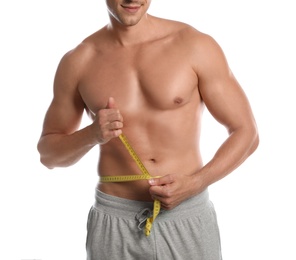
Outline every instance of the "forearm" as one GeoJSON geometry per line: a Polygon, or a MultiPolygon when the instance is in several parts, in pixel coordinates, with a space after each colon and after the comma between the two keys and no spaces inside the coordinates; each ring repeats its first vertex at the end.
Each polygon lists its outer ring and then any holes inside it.
{"type": "Polygon", "coordinates": [[[196,175],[199,184],[202,183],[202,186],[205,188],[223,178],[234,170],[244,162],[256,149],[258,145],[259,141],[258,135],[256,127],[252,129],[239,129],[230,134],[228,138],[221,146],[217,151],[214,156],[196,175]]]}
{"type": "Polygon", "coordinates": [[[38,150],[40,154],[40,160],[42,164],[49,168],[62,167],[66,167],[74,164],[78,161],[90,150],[95,146],[98,142],[91,130],[91,126],[89,126],[84,128],[69,135],[63,134],[48,134],[41,137],[38,146],[38,150]]]}

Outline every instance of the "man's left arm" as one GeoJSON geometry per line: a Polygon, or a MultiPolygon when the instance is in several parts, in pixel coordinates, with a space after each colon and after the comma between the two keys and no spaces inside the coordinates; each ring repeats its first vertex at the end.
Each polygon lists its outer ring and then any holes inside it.
{"type": "Polygon", "coordinates": [[[190,175],[174,174],[170,174],[158,179],[154,179],[150,180],[150,192],[152,197],[161,201],[163,209],[172,209],[184,200],[201,192],[210,185],[223,178],[234,170],[246,160],[256,149],[259,143],[258,131],[251,107],[246,95],[230,70],[222,50],[215,40],[208,36],[203,37],[201,46],[197,52],[198,59],[198,63],[195,68],[199,79],[199,91],[203,101],[211,114],[218,122],[225,126],[228,131],[229,135],[225,141],[219,148],[211,160],[197,172],[190,175]]]}

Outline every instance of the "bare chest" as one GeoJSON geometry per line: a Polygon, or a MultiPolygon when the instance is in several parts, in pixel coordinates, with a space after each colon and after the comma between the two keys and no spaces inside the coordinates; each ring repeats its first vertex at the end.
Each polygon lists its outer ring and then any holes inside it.
{"type": "Polygon", "coordinates": [[[198,79],[187,59],[185,52],[181,50],[179,51],[175,48],[147,48],[109,50],[93,58],[87,67],[79,86],[79,90],[84,101],[87,107],[94,113],[105,106],[109,96],[114,97],[119,107],[123,108],[127,111],[133,111],[141,109],[157,110],[171,110],[186,104],[192,100],[192,97],[196,96],[198,92],[198,79]]]}

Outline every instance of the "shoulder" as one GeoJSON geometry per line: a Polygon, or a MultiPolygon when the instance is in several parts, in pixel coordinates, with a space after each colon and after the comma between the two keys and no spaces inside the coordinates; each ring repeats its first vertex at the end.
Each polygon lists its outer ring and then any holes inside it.
{"type": "Polygon", "coordinates": [[[194,50],[203,52],[212,48],[217,48],[218,44],[214,38],[210,35],[206,33],[201,31],[190,25],[183,23],[177,22],[180,24],[178,29],[176,33],[176,40],[178,40],[185,45],[194,50]]]}
{"type": "Polygon", "coordinates": [[[199,30],[188,24],[177,21],[165,20],[161,20],[158,22],[163,24],[162,28],[167,32],[168,38],[175,53],[177,52],[184,57],[186,57],[186,59],[200,79],[213,78],[215,73],[217,74],[226,75],[229,73],[229,68],[227,60],[223,50],[219,44],[214,38],[214,37],[206,33],[199,30]]]}
{"type": "Polygon", "coordinates": [[[88,42],[84,42],[84,41],[80,43],[75,47],[64,54],[60,61],[60,66],[65,67],[70,67],[73,69],[78,69],[82,67],[83,67],[84,63],[88,60],[93,56],[94,50],[93,45],[88,42]]]}
{"type": "Polygon", "coordinates": [[[218,59],[223,59],[224,55],[222,49],[217,41],[212,36],[207,33],[201,31],[191,25],[181,22],[177,21],[158,18],[158,21],[157,21],[159,28],[162,28],[163,33],[174,48],[178,49],[182,53],[188,56],[191,61],[191,63],[194,67],[199,66],[203,66],[207,62],[213,62],[218,59]]]}
{"type": "Polygon", "coordinates": [[[81,78],[85,72],[85,66],[94,54],[93,55],[94,51],[91,43],[86,41],[86,42],[83,41],[75,47],[64,54],[61,58],[58,64],[55,75],[54,85],[56,90],[75,90],[79,83],[81,78]]]}
{"type": "Polygon", "coordinates": [[[101,29],[84,39],[77,45],[75,47],[64,54],[60,61],[60,65],[71,66],[72,69],[80,69],[84,67],[91,60],[98,55],[100,49],[100,45],[103,45],[104,39],[103,41],[104,37],[105,30],[101,29]]]}
{"type": "Polygon", "coordinates": [[[189,24],[182,22],[178,21],[159,18],[154,17],[156,20],[157,26],[162,29],[163,34],[177,43],[180,43],[181,46],[186,46],[191,49],[195,49],[195,50],[214,47],[218,45],[214,38],[210,35],[206,33],[201,31],[189,24]]]}

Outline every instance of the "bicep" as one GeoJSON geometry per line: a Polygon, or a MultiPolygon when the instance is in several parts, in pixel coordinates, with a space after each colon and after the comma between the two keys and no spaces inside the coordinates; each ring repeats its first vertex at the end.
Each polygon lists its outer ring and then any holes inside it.
{"type": "Polygon", "coordinates": [[[213,41],[211,41],[206,48],[208,55],[205,55],[199,71],[199,90],[205,104],[209,111],[217,121],[224,125],[228,130],[230,132],[243,126],[246,125],[253,120],[252,114],[248,100],[243,90],[237,80],[236,80],[229,67],[223,52],[218,44],[213,41]]]}
{"type": "Polygon", "coordinates": [[[240,86],[235,79],[231,77],[228,79],[217,79],[217,82],[214,82],[210,85],[206,85],[201,88],[201,94],[205,104],[209,111],[216,120],[222,124],[231,132],[235,129],[239,128],[248,123],[248,121],[252,120],[252,114],[249,103],[246,96],[244,92],[240,86]]]}
{"type": "Polygon", "coordinates": [[[78,91],[77,85],[78,85],[77,75],[67,60],[66,61],[62,59],[61,63],[59,65],[55,76],[54,83],[54,94],[53,99],[48,109],[44,120],[42,136],[50,134],[71,134],[79,128],[84,109],[84,103],[78,91]]]}

